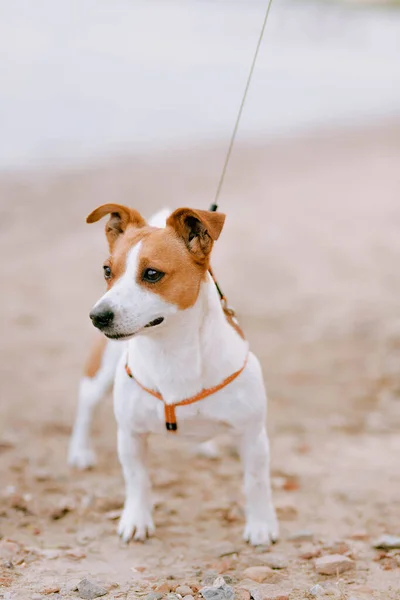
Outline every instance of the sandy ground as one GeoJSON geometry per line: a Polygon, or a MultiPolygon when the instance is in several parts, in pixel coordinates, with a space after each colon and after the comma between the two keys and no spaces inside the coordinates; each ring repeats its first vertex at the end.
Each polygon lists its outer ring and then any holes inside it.
{"type": "Polygon", "coordinates": [[[99,458],[99,467],[88,473],[72,472],[66,465],[67,444],[75,409],[77,384],[92,332],[87,312],[102,290],[101,264],[106,250],[101,226],[85,226],[84,217],[96,205],[110,200],[132,204],[147,214],[164,205],[206,207],[213,195],[223,151],[218,146],[156,157],[123,159],[81,171],[0,177],[0,245],[2,260],[1,322],[0,524],[0,598],[76,598],[72,583],[84,576],[105,583],[109,598],[132,598],[145,595],[160,583],[191,583],[194,597],[203,580],[213,580],[217,572],[229,576],[235,588],[252,589],[259,585],[245,578],[244,568],[282,559],[285,564],[262,589],[262,598],[306,598],[312,584],[331,581],[330,594],[342,598],[400,599],[400,551],[378,552],[372,548],[374,539],[384,533],[400,534],[400,260],[400,124],[391,122],[363,130],[327,135],[267,146],[237,146],[220,206],[228,211],[227,227],[216,249],[215,270],[263,364],[270,399],[269,428],[272,442],[274,495],[281,521],[282,539],[272,550],[248,548],[241,540],[243,524],[240,464],[229,439],[222,439],[220,459],[193,458],[186,443],[165,438],[152,439],[151,467],[156,499],[156,536],[145,544],[124,546],[117,540],[115,519],[123,498],[122,478],[115,451],[115,427],[110,400],[101,407],[95,423],[95,442],[99,458]],[[313,557],[337,551],[354,558],[354,568],[338,577],[317,575],[313,557]],[[290,536],[307,528],[312,534],[307,541],[293,541],[290,536]]]}

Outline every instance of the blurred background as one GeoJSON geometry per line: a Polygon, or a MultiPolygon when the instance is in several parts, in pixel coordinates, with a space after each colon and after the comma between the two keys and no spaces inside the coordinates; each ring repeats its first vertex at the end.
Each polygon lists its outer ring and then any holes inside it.
{"type": "MultiPolygon", "coordinates": [[[[343,582],[343,597],[396,599],[400,560],[395,553],[378,558],[371,546],[374,535],[400,532],[398,507],[400,439],[400,11],[397,3],[274,0],[219,206],[228,216],[224,233],[215,249],[214,269],[263,365],[269,395],[275,495],[283,527],[282,551],[292,558],[286,586],[304,591],[316,580],[311,565],[305,567],[287,536],[298,528],[311,528],[326,543],[339,535],[350,547],[361,573],[343,582]],[[363,533],[353,549],[349,541],[357,531],[363,533]]],[[[77,385],[92,336],[88,312],[103,291],[102,262],[107,252],[102,225],[86,227],[85,216],[97,205],[110,201],[129,204],[147,215],[164,206],[208,208],[214,196],[267,4],[264,0],[71,0],[67,2],[2,0],[0,10],[0,248],[2,256],[0,369],[2,391],[0,412],[1,491],[5,534],[27,545],[44,549],[68,543],[73,549],[88,524],[84,505],[92,510],[84,557],[75,568],[124,579],[132,564],[117,545],[113,523],[106,520],[99,496],[121,501],[122,487],[116,456],[111,400],[100,409],[94,431],[100,466],[89,475],[72,474],[66,466],[66,449],[75,411],[77,385]],[[61,524],[50,516],[52,508],[66,496],[72,507],[61,524]],[[108,558],[110,544],[116,555],[108,558]]],[[[170,556],[186,575],[214,552],[215,539],[239,540],[241,521],[221,527],[220,512],[235,505],[239,467],[228,443],[213,470],[198,458],[198,479],[192,482],[185,455],[175,464],[179,479],[163,484],[178,448],[174,441],[156,441],[153,467],[161,521],[158,541],[137,550],[138,560],[153,561],[168,548],[171,527],[179,528],[172,513],[162,511],[175,502],[183,529],[180,550],[170,556]],[[195,517],[186,510],[184,487],[202,499],[195,517]],[[218,487],[218,498],[201,496],[223,479],[227,492],[218,487]]],[[[46,555],[37,554],[21,580],[6,573],[19,595],[31,593],[38,580],[53,582],[46,555]]],[[[231,571],[237,575],[249,555],[243,547],[231,571]]],[[[69,561],[60,550],[56,566],[59,573],[68,573],[69,561]]],[[[152,562],[161,574],[170,565],[152,562]]]]}

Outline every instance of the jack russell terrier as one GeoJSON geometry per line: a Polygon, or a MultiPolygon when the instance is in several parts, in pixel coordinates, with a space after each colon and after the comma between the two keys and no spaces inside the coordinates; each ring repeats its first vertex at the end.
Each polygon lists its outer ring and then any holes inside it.
{"type": "Polygon", "coordinates": [[[95,458],[89,442],[89,428],[94,406],[104,394],[114,378],[114,406],[118,429],[118,452],[125,480],[127,497],[117,531],[124,541],[143,540],[154,532],[152,513],[151,484],[146,464],[147,437],[149,433],[165,433],[207,440],[228,429],[239,439],[246,499],[246,520],[244,539],[255,546],[277,541],[279,528],[271,496],[269,457],[269,443],[266,430],[266,395],[260,366],[232,315],[222,302],[210,270],[210,257],[214,241],[219,237],[226,217],[222,213],[180,208],[171,213],[159,213],[148,224],[136,210],[117,204],[107,204],[97,208],[86,219],[90,224],[107,215],[106,232],[110,254],[103,267],[108,289],[89,314],[93,323],[105,336],[103,343],[95,348],[81,385],[78,412],[70,445],[69,463],[82,469],[91,466],[95,458]]]}

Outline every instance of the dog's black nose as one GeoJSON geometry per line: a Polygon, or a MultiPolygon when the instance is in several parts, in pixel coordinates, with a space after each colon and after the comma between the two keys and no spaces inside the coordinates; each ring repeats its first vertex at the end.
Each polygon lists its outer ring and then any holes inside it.
{"type": "Polygon", "coordinates": [[[98,308],[94,308],[90,313],[90,317],[94,326],[100,329],[103,329],[109,326],[112,322],[114,318],[114,314],[112,310],[99,306],[98,308]]]}

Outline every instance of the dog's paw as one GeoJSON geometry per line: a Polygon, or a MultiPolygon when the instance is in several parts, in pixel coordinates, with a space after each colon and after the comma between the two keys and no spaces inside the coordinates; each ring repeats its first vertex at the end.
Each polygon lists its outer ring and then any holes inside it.
{"type": "Polygon", "coordinates": [[[121,516],[118,527],[118,534],[125,543],[129,542],[132,538],[136,541],[142,541],[154,534],[155,529],[151,514],[149,510],[140,508],[134,506],[126,505],[121,516]]]}
{"type": "Polygon", "coordinates": [[[250,521],[246,523],[244,534],[244,540],[254,546],[261,545],[267,546],[276,542],[279,536],[279,527],[275,516],[275,519],[271,519],[271,522],[265,521],[250,521]]]}
{"type": "Polygon", "coordinates": [[[96,455],[94,451],[89,447],[82,446],[71,442],[68,455],[68,462],[69,466],[76,468],[80,470],[84,470],[92,468],[96,463],[96,455]]]}

